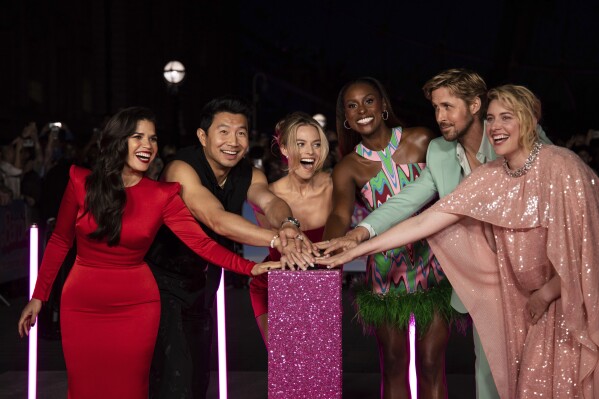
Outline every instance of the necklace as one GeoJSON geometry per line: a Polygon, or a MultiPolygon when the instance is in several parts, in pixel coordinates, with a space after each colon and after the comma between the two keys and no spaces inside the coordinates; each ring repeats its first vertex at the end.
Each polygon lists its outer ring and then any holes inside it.
{"type": "Polygon", "coordinates": [[[227,180],[227,177],[225,177],[225,179],[221,182],[223,183],[218,183],[218,184],[221,189],[225,187],[224,186],[227,180]]]}
{"type": "Polygon", "coordinates": [[[517,169],[513,170],[510,169],[508,163],[507,159],[504,158],[503,166],[505,171],[508,176],[513,177],[519,177],[525,175],[532,166],[533,162],[535,161],[542,146],[542,143],[536,142],[533,146],[532,150],[525,162],[523,166],[517,169]]]}

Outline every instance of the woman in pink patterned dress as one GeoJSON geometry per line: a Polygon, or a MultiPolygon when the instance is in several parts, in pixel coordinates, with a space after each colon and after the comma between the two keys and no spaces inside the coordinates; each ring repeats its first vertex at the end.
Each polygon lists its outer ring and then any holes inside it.
{"type": "MultiPolygon", "coordinates": [[[[445,350],[449,335],[449,326],[453,313],[450,303],[451,288],[427,241],[420,238],[375,254],[367,259],[366,281],[356,287],[356,303],[359,318],[367,329],[375,334],[378,342],[381,368],[381,398],[410,398],[409,373],[410,350],[409,343],[409,326],[411,314],[414,314],[418,336],[415,353],[419,392],[422,397],[442,398],[447,396],[445,380],[445,350]]],[[[335,167],[333,173],[333,210],[327,221],[324,238],[328,239],[343,236],[349,228],[356,200],[361,201],[371,212],[419,177],[424,167],[428,145],[434,135],[430,130],[420,127],[404,128],[394,113],[389,98],[380,81],[370,77],[363,77],[347,83],[340,91],[337,101],[337,130],[343,158],[335,167]]]]}

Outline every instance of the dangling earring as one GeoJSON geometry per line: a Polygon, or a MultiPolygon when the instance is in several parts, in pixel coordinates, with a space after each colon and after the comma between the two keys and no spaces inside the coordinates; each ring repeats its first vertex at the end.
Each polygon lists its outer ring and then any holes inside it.
{"type": "Polygon", "coordinates": [[[382,113],[382,119],[386,121],[388,118],[389,114],[387,110],[384,110],[382,113]]]}
{"type": "Polygon", "coordinates": [[[350,130],[351,128],[348,123],[347,119],[346,119],[343,124],[343,126],[346,128],[344,129],[350,130]]]}

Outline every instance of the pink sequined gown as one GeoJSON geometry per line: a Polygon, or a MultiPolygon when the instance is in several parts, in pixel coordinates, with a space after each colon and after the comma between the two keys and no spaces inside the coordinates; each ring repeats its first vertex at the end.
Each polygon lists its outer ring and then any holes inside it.
{"type": "Polygon", "coordinates": [[[501,159],[480,167],[451,194],[444,198],[428,211],[459,214],[469,216],[428,239],[451,283],[473,318],[479,332],[501,398],[599,398],[599,385],[596,370],[598,355],[599,331],[599,179],[575,154],[563,148],[544,145],[528,174],[517,178],[508,176],[503,169],[501,159]],[[524,307],[531,294],[553,277],[555,272],[560,276],[561,297],[550,304],[546,314],[533,326],[524,307]],[[495,239],[496,253],[493,248],[491,234],[485,235],[485,226],[495,239]]]}

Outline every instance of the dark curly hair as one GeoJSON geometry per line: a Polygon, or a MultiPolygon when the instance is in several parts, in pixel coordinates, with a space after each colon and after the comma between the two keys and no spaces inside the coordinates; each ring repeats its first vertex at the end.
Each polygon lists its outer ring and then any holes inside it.
{"type": "Polygon", "coordinates": [[[143,107],[129,107],[118,112],[108,121],[101,135],[99,143],[99,155],[86,182],[85,211],[91,213],[99,227],[88,236],[98,240],[106,239],[109,246],[117,246],[120,240],[123,213],[126,203],[126,195],[121,173],[124,167],[128,153],[128,138],[135,133],[139,121],[146,120],[155,124],[155,117],[152,111],[143,107]]]}
{"type": "Polygon", "coordinates": [[[352,85],[361,83],[366,84],[372,87],[379,93],[381,100],[385,101],[388,114],[388,119],[384,121],[387,127],[392,128],[403,125],[401,121],[395,114],[392,107],[391,101],[383,85],[376,79],[372,77],[361,77],[348,82],[344,85],[339,92],[336,105],[336,128],[340,151],[342,156],[344,156],[352,152],[354,148],[361,140],[361,136],[356,132],[351,129],[346,129],[344,125],[345,119],[345,109],[343,101],[346,92],[352,85]]]}

